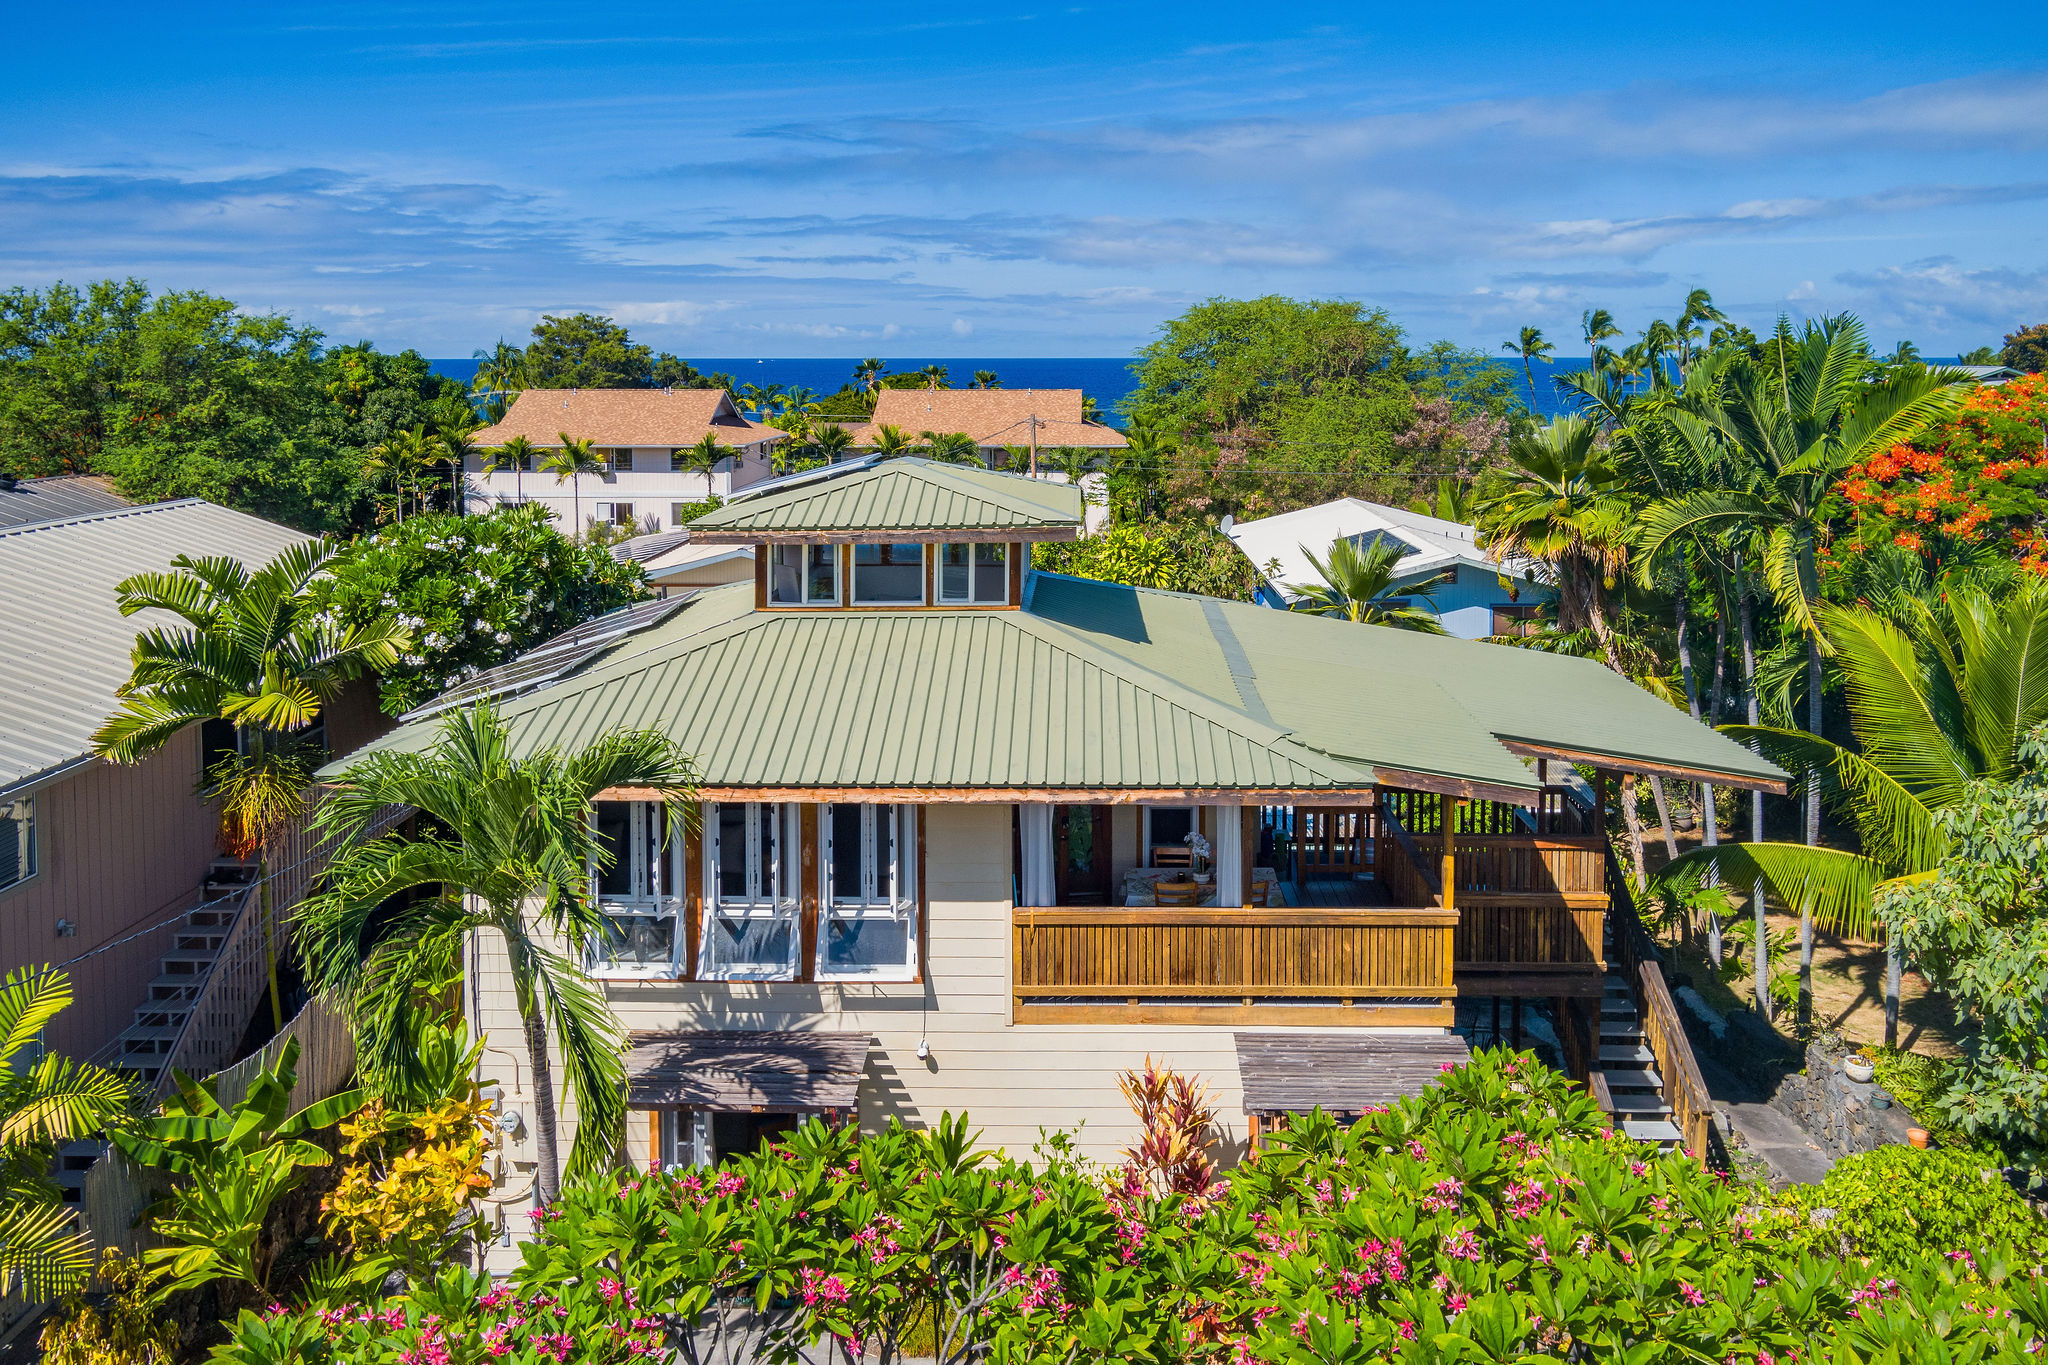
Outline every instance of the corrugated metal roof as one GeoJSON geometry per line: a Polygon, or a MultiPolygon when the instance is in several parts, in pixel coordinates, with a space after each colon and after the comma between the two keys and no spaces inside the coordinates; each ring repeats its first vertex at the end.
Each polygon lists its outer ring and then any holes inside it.
{"type": "MultiPolygon", "coordinates": [[[[1027,611],[754,611],[751,583],[707,590],[670,619],[568,678],[502,707],[517,750],[582,747],[610,729],[656,727],[697,757],[706,783],[717,787],[799,787],[1352,789],[1407,773],[1530,791],[1535,778],[1503,740],[1782,781],[1780,770],[1591,661],[1278,612],[1215,599],[1034,574],[1027,611]]],[[[422,748],[436,731],[425,721],[398,729],[378,747],[422,748]]]]}
{"type": "MultiPolygon", "coordinates": [[[[611,728],[657,728],[695,755],[708,785],[749,787],[1320,788],[1370,785],[1371,770],[1306,748],[1229,706],[1116,658],[1069,632],[1020,612],[755,612],[749,584],[707,590],[671,622],[578,676],[506,704],[502,710],[518,751],[579,748],[611,728]]],[[[438,727],[422,721],[397,730],[378,747],[419,748],[430,742],[438,727]]]]}
{"type": "Polygon", "coordinates": [[[156,611],[124,619],[115,604],[115,584],[137,573],[164,570],[176,554],[231,556],[255,564],[308,537],[287,528],[199,500],[182,500],[0,531],[0,639],[0,792],[67,766],[88,755],[90,735],[116,706],[115,689],[129,677],[132,644],[140,630],[176,619],[156,611]]]}
{"type": "MultiPolygon", "coordinates": [[[[1220,613],[1254,669],[1278,723],[1296,726],[1298,739],[1345,753],[1369,734],[1450,754],[1455,719],[1423,703],[1417,684],[1433,684],[1489,735],[1506,740],[1640,761],[1783,781],[1782,770],[1590,659],[1325,619],[1238,603],[1038,573],[1033,579],[1030,609],[1141,665],[1213,694],[1230,683],[1227,663],[1210,618],[1220,613]]],[[[1381,766],[1406,766],[1375,756],[1381,766]]]]}
{"type": "Polygon", "coordinates": [[[750,496],[742,495],[689,523],[691,533],[871,533],[1079,528],[1084,504],[1079,488],[1062,483],[909,457],[849,467],[844,474],[826,473],[801,485],[750,496]]]}
{"type": "Polygon", "coordinates": [[[0,528],[73,518],[132,506],[132,502],[115,491],[110,481],[103,477],[90,475],[70,475],[21,480],[11,486],[0,485],[0,528]]]}

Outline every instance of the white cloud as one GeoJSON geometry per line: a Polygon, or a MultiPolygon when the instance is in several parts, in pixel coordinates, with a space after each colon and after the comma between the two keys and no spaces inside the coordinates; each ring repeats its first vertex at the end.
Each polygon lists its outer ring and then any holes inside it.
{"type": "Polygon", "coordinates": [[[951,321],[949,330],[956,337],[965,338],[973,332],[973,325],[963,318],[955,316],[951,321]]]}

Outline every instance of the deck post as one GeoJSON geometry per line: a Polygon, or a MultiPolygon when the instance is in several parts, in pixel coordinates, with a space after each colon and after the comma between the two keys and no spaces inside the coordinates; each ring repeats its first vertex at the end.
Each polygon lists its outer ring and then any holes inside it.
{"type": "Polygon", "coordinates": [[[1442,850],[1440,867],[1441,903],[1443,909],[1454,909],[1455,865],[1454,840],[1455,814],[1461,803],[1446,792],[1439,797],[1442,832],[1442,850]]]}

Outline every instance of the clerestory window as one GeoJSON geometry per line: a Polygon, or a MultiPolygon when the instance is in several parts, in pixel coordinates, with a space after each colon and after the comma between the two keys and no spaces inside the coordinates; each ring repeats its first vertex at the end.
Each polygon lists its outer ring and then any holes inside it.
{"type": "Polygon", "coordinates": [[[1003,605],[1008,597],[1007,547],[1004,543],[952,544],[940,545],[937,569],[938,601],[948,604],[1003,605]]]}

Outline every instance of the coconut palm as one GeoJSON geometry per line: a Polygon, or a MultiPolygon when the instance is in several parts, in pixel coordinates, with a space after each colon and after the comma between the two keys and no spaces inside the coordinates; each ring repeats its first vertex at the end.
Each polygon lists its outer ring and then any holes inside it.
{"type": "Polygon", "coordinates": [[[1689,374],[1694,356],[1693,347],[1705,336],[1707,324],[1725,324],[1729,319],[1713,302],[1709,291],[1703,288],[1694,288],[1687,294],[1674,329],[1678,349],[1681,378],[1689,374]]]}
{"type": "Polygon", "coordinates": [[[1547,364],[1555,351],[1554,345],[1547,341],[1539,327],[1523,326],[1516,340],[1503,343],[1502,349],[1518,355],[1524,367],[1533,410],[1537,401],[1533,377],[1532,362],[1540,360],[1547,364]]]}
{"type": "Polygon", "coordinates": [[[695,444],[675,450],[671,464],[678,469],[703,475],[707,481],[707,496],[710,490],[710,477],[720,461],[738,455],[735,449],[720,442],[715,432],[708,431],[695,444]]]}
{"type": "Polygon", "coordinates": [[[974,374],[971,387],[978,389],[997,389],[1002,387],[1001,382],[996,372],[985,370],[977,370],[974,374]]]}
{"type": "Polygon", "coordinates": [[[53,1166],[59,1146],[118,1126],[131,1117],[138,1099],[131,1078],[49,1052],[36,1059],[29,1051],[47,1024],[74,999],[69,979],[60,969],[16,968],[0,984],[0,1293],[22,1288],[33,1301],[82,1291],[93,1270],[92,1247],[86,1235],[75,1230],[75,1213],[44,1173],[53,1166]]]}
{"type": "Polygon", "coordinates": [[[921,368],[914,373],[923,381],[923,386],[931,392],[948,387],[948,367],[934,363],[921,368]]]}
{"type": "Polygon", "coordinates": [[[438,438],[428,433],[423,424],[401,432],[372,451],[365,465],[369,471],[387,473],[393,481],[399,521],[405,520],[407,492],[419,496],[422,478],[446,458],[445,449],[438,438]]]}
{"type": "Polygon", "coordinates": [[[468,427],[444,428],[438,439],[450,468],[451,512],[459,516],[465,514],[468,499],[465,495],[466,481],[463,474],[469,459],[481,453],[479,448],[471,438],[474,424],[468,427]]]}
{"type": "MultiPolygon", "coordinates": [[[[1804,844],[1753,842],[1693,850],[1669,866],[1659,879],[1681,882],[1713,868],[1729,883],[1768,884],[1785,904],[1825,931],[1867,936],[1872,930],[1876,890],[1886,882],[1928,872],[1944,853],[1934,814],[1963,800],[1972,782],[2016,776],[2021,739],[2048,716],[2048,584],[2025,580],[2001,600],[1979,586],[1951,581],[1942,600],[1900,603],[1899,621],[1863,606],[1823,606],[1817,611],[1843,683],[1856,749],[1804,731],[1755,725],[1726,727],[1726,733],[1752,741],[1789,769],[1814,774],[1827,802],[1853,824],[1860,836],[1860,853],[1804,844]]],[[[1886,1043],[1895,1045],[1898,1001],[1897,952],[1887,934],[1886,1043]]]]}
{"type": "Polygon", "coordinates": [[[880,389],[882,376],[886,368],[885,362],[878,358],[868,358],[861,361],[855,368],[853,377],[854,386],[862,392],[872,394],[880,389]]]}
{"type": "Polygon", "coordinates": [[[740,394],[747,405],[757,416],[771,410],[776,404],[782,392],[782,386],[773,384],[763,385],[749,383],[741,386],[740,394]]]}
{"type": "Polygon", "coordinates": [[[485,473],[493,473],[509,468],[515,473],[515,501],[523,503],[523,473],[533,462],[536,449],[524,435],[515,435],[508,438],[505,443],[486,451],[483,466],[485,473]]]}
{"type": "MultiPolygon", "coordinates": [[[[118,707],[92,735],[93,752],[116,763],[139,764],[192,724],[221,719],[235,727],[236,748],[204,775],[220,801],[221,846],[232,855],[259,857],[274,833],[303,817],[313,763],[304,736],[345,684],[366,670],[391,667],[408,644],[408,633],[392,621],[349,627],[318,611],[311,590],[338,552],[324,542],[307,542],[289,548],[253,573],[233,558],[176,556],[169,571],[132,576],[116,585],[118,607],[125,617],[148,609],[173,613],[183,626],[156,626],[140,633],[133,648],[131,677],[117,689],[118,707]]],[[[268,879],[259,860],[259,902],[271,981],[273,1022],[282,1028],[268,879]]]]}
{"type": "Polygon", "coordinates": [[[539,463],[539,472],[553,475],[559,485],[565,482],[571,485],[573,515],[570,523],[572,538],[580,530],[582,523],[580,508],[580,477],[585,474],[602,472],[605,466],[603,460],[595,454],[593,438],[574,438],[563,432],[558,432],[561,447],[548,453],[539,463]]]}
{"type": "Polygon", "coordinates": [[[1602,308],[1587,309],[1582,315],[1581,333],[1587,344],[1590,368],[1597,371],[1603,368],[1602,357],[1605,341],[1622,334],[1611,311],[1602,308]]]}
{"type": "Polygon", "coordinates": [[[354,1026],[359,1064],[379,1087],[412,1088],[423,1068],[412,1050],[415,1011],[439,1006],[421,1000],[418,981],[440,978],[472,936],[495,935],[503,945],[532,1070],[538,1194],[551,1204],[561,1189],[551,1042],[559,1048],[580,1125],[567,1167],[572,1176],[607,1166],[623,1135],[625,1096],[621,1032],[599,989],[577,964],[606,924],[591,895],[591,869],[608,865],[615,854],[598,837],[590,808],[601,793],[623,787],[656,794],[668,809],[668,830],[678,833],[693,816],[697,777],[692,761],[658,730],[613,730],[576,753],[546,749],[515,759],[505,725],[486,705],[450,712],[428,749],[370,754],[344,771],[317,822],[348,848],[330,872],[326,889],[303,904],[298,919],[309,980],[347,1012],[354,1026]],[[358,842],[383,808],[408,806],[425,817],[418,832],[358,842]],[[391,909],[410,892],[426,898],[391,909]]]}
{"type": "Polygon", "coordinates": [[[815,428],[813,444],[819,456],[828,464],[836,462],[852,444],[852,433],[842,425],[826,423],[815,428]]]}
{"type": "Polygon", "coordinates": [[[525,357],[520,348],[510,345],[501,338],[490,350],[477,349],[472,357],[480,362],[469,391],[482,400],[492,421],[501,420],[513,397],[526,386],[525,357]]]}
{"type": "MultiPolygon", "coordinates": [[[[1735,451],[1744,468],[1736,486],[1705,487],[1657,502],[1643,516],[1643,550],[1651,559],[1673,538],[1728,532],[1752,547],[1759,557],[1766,585],[1807,644],[1808,731],[1821,731],[1823,637],[1815,617],[1820,598],[1818,550],[1827,532],[1827,501],[1845,469],[1914,436],[1956,410],[1968,378],[1955,370],[1911,370],[1873,386],[1861,377],[1869,353],[1860,324],[1851,317],[1812,320],[1796,339],[1782,318],[1775,354],[1762,363],[1746,362],[1728,366],[1718,401],[1705,405],[1698,421],[1674,420],[1672,429],[1679,439],[1698,448],[1703,461],[1723,458],[1703,447],[1716,439],[1735,451]]],[[[1818,784],[1808,784],[1806,843],[1818,839],[1820,800],[1818,784]]]]}
{"type": "Polygon", "coordinates": [[[886,458],[907,454],[912,446],[912,438],[898,426],[884,423],[876,426],[872,440],[872,447],[878,455],[886,458]]]}
{"type": "Polygon", "coordinates": [[[1436,586],[1433,582],[1400,588],[1398,598],[1392,597],[1399,564],[1407,550],[1398,542],[1381,538],[1362,548],[1353,538],[1340,538],[1330,544],[1326,558],[1320,558],[1305,546],[1300,547],[1322,580],[1318,583],[1286,585],[1286,590],[1297,597],[1292,609],[1367,624],[1439,635],[1447,633],[1432,607],[1436,586]]]}

